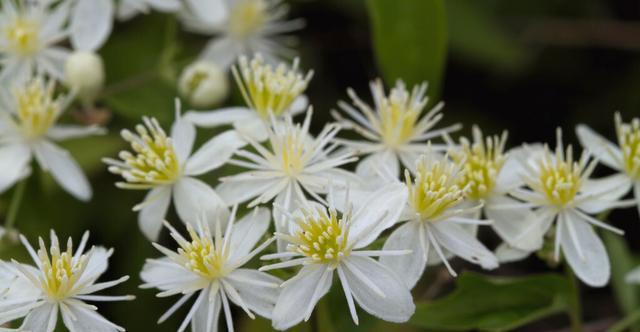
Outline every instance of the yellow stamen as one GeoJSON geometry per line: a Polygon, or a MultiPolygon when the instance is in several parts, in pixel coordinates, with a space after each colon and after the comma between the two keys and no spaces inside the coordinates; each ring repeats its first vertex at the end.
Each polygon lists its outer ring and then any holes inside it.
{"type": "Polygon", "coordinates": [[[36,22],[27,18],[22,18],[18,17],[12,24],[5,28],[5,35],[8,48],[20,55],[25,56],[31,55],[38,52],[40,50],[41,46],[39,38],[40,29],[40,25],[36,22]]]}
{"type": "Polygon", "coordinates": [[[228,257],[228,252],[221,246],[215,246],[209,230],[205,228],[203,235],[199,235],[190,224],[187,224],[188,232],[191,238],[191,242],[186,242],[180,241],[180,248],[178,248],[178,254],[184,258],[186,263],[183,265],[188,269],[201,276],[209,280],[213,280],[223,276],[230,271],[225,270],[225,263],[228,257]]]}
{"type": "Polygon", "coordinates": [[[54,99],[55,81],[50,81],[46,83],[41,78],[36,78],[27,83],[23,88],[14,90],[13,93],[16,103],[16,111],[19,125],[26,137],[31,138],[38,138],[46,134],[51,126],[55,124],[63,110],[63,96],[54,99]]]}
{"type": "Polygon", "coordinates": [[[348,237],[348,215],[344,215],[340,218],[335,210],[328,211],[322,207],[316,207],[309,210],[303,210],[303,216],[295,220],[300,227],[291,238],[292,245],[288,249],[310,258],[315,262],[321,264],[337,264],[344,257],[350,253],[350,249],[347,243],[348,237]]]}
{"type": "Polygon", "coordinates": [[[617,137],[618,137],[618,143],[621,148],[625,172],[635,179],[640,180],[640,118],[635,118],[629,123],[623,123],[620,114],[616,114],[615,117],[617,137]]]}
{"type": "Polygon", "coordinates": [[[229,15],[228,28],[228,32],[233,38],[240,39],[244,39],[254,35],[266,25],[268,18],[268,6],[264,0],[240,0],[232,7],[229,15]]]}
{"type": "Polygon", "coordinates": [[[60,300],[74,295],[72,292],[76,283],[86,268],[87,260],[87,255],[81,255],[78,259],[74,260],[73,255],[72,241],[70,237],[67,244],[67,251],[61,252],[58,244],[58,240],[53,234],[51,247],[49,248],[50,257],[42,239],[40,239],[40,247],[37,253],[41,262],[41,270],[43,274],[42,284],[42,288],[50,299],[60,300]]]}

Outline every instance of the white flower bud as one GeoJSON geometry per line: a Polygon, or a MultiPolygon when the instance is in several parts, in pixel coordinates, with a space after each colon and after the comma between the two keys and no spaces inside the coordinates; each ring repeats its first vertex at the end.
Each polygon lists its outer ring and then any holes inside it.
{"type": "Polygon", "coordinates": [[[84,102],[89,103],[93,100],[104,85],[105,75],[104,67],[102,59],[98,54],[87,51],[77,51],[68,57],[65,66],[65,83],[69,88],[74,89],[78,97],[84,102]]]}
{"type": "Polygon", "coordinates": [[[212,62],[206,61],[196,61],[184,69],[180,77],[178,84],[178,88],[181,95],[193,106],[197,108],[205,108],[213,106],[222,102],[227,97],[229,90],[229,84],[227,75],[219,66],[212,62]]]}

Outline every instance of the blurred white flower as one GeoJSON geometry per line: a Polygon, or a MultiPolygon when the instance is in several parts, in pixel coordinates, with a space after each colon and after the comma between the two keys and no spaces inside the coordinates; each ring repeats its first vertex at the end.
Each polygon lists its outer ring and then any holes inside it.
{"type": "Polygon", "coordinates": [[[516,243],[522,238],[536,236],[541,238],[555,225],[555,259],[559,261],[561,249],[564,257],[578,277],[589,286],[598,287],[606,285],[610,276],[610,262],[604,245],[592,227],[594,225],[621,235],[623,231],[599,220],[589,215],[599,213],[613,208],[629,206],[629,202],[617,200],[628,191],[628,186],[623,183],[626,179],[615,176],[599,179],[589,179],[597,163],[597,159],[591,160],[588,152],[584,151],[578,160],[574,160],[572,147],[563,148],[561,129],[558,129],[555,154],[551,153],[547,144],[542,151],[531,150],[523,162],[525,171],[523,179],[529,189],[517,189],[511,192],[513,196],[525,202],[521,205],[533,208],[537,218],[521,230],[521,235],[513,239],[516,243]]]}
{"type": "Polygon", "coordinates": [[[92,190],[86,178],[78,164],[73,160],[68,152],[52,142],[104,133],[104,129],[94,126],[61,125],[56,123],[73,98],[73,96],[61,95],[54,97],[55,84],[53,80],[46,81],[41,77],[36,77],[22,85],[14,87],[10,93],[0,91],[0,164],[0,192],[5,190],[20,179],[29,174],[29,166],[31,159],[35,158],[42,169],[49,172],[62,188],[78,199],[86,201],[92,197],[92,190]]]}
{"type": "Polygon", "coordinates": [[[291,39],[280,35],[303,28],[303,21],[299,19],[286,21],[285,17],[289,8],[279,0],[186,0],[186,10],[181,13],[182,22],[188,30],[198,33],[215,35],[200,55],[200,59],[212,61],[227,69],[240,55],[249,55],[261,52],[269,63],[276,63],[280,57],[292,58],[296,53],[284,44],[290,44],[291,39]]]}
{"type": "Polygon", "coordinates": [[[4,0],[0,12],[0,30],[4,33],[0,33],[0,53],[2,69],[0,73],[0,82],[27,80],[34,74],[46,74],[62,81],[64,64],[69,52],[67,49],[55,45],[67,38],[68,34],[64,26],[66,20],[69,14],[69,5],[64,1],[55,6],[51,6],[47,3],[39,1],[24,1],[4,0]]]}
{"type": "Polygon", "coordinates": [[[619,172],[618,179],[619,190],[627,192],[633,185],[635,199],[640,212],[640,118],[633,118],[630,123],[624,123],[620,114],[616,113],[614,117],[617,137],[617,146],[595,132],[585,125],[578,125],[576,131],[579,139],[584,148],[592,152],[597,159],[604,164],[619,172]]]}
{"type": "Polygon", "coordinates": [[[313,70],[304,75],[298,71],[299,60],[296,58],[291,66],[281,63],[276,67],[270,64],[266,64],[260,54],[256,54],[250,61],[244,56],[239,57],[238,68],[234,66],[232,70],[239,88],[248,107],[232,107],[204,112],[187,112],[184,117],[198,126],[209,128],[232,124],[237,130],[241,130],[255,140],[260,142],[269,138],[267,129],[271,115],[279,120],[288,115],[294,116],[304,111],[309,104],[304,93],[313,74],[313,70]]]}
{"type": "MultiPolygon", "coordinates": [[[[313,202],[303,204],[301,208],[292,214],[288,214],[289,221],[287,229],[275,235],[288,243],[286,249],[278,253],[264,256],[260,259],[288,259],[284,261],[261,267],[261,271],[294,266],[302,266],[297,275],[281,284],[282,291],[273,312],[272,322],[275,329],[285,330],[304,320],[308,320],[316,304],[330,290],[334,271],[337,271],[354,323],[359,324],[355,303],[370,314],[384,320],[394,322],[405,322],[413,315],[415,308],[410,291],[395,272],[376,261],[372,257],[398,258],[411,252],[407,250],[369,250],[363,249],[374,241],[382,231],[393,225],[402,211],[397,207],[405,204],[408,195],[401,185],[390,184],[371,194],[363,205],[352,213],[351,208],[339,213],[330,201],[328,210],[323,205],[313,202]]],[[[351,206],[350,202],[345,202],[344,206],[351,206]]],[[[396,272],[404,273],[403,269],[396,272]]]]}
{"type": "Polygon", "coordinates": [[[65,75],[64,82],[75,94],[81,100],[86,103],[92,102],[104,85],[105,77],[104,65],[101,57],[97,53],[84,51],[76,51],[68,57],[65,66],[65,75]]]}
{"type": "Polygon", "coordinates": [[[60,311],[65,326],[71,331],[125,331],[125,329],[110,322],[97,312],[97,307],[85,303],[84,301],[119,301],[134,300],[133,296],[116,296],[94,295],[92,294],[114,286],[128,280],[128,276],[112,281],[97,283],[97,279],[107,270],[109,258],[113,251],[98,247],[92,247],[87,253],[83,253],[88,239],[88,233],[84,234],[78,248],[74,253],[72,239],[68,238],[66,251],[62,251],[55,232],[51,231],[51,244],[48,251],[42,238],[39,239],[39,248],[36,252],[22,235],[22,241],[34,262],[34,266],[19,263],[15,261],[7,266],[17,278],[9,289],[9,294],[14,288],[16,293],[5,295],[0,302],[0,324],[25,317],[19,331],[44,332],[54,332],[60,311]]]}
{"type": "MultiPolygon", "coordinates": [[[[330,143],[340,129],[334,124],[325,126],[321,133],[314,139],[309,133],[312,112],[309,110],[302,125],[293,123],[289,115],[283,124],[272,120],[272,126],[268,128],[269,144],[264,146],[256,142],[249,136],[240,133],[258,153],[242,149],[235,154],[244,160],[232,159],[228,163],[250,169],[248,171],[222,178],[217,190],[226,204],[233,205],[250,200],[249,207],[267,203],[273,200],[286,212],[295,211],[297,203],[306,201],[308,195],[319,201],[325,202],[319,195],[327,192],[329,185],[343,187],[360,180],[355,175],[338,167],[355,160],[351,153],[347,152],[332,153],[338,145],[330,143]]],[[[274,210],[274,219],[277,231],[284,230],[285,218],[281,212],[274,210]]]]}
{"type": "Polygon", "coordinates": [[[236,150],[246,144],[234,131],[224,132],[212,138],[200,147],[196,152],[192,153],[196,133],[193,124],[183,119],[180,113],[180,104],[176,101],[176,118],[169,137],[155,118],[143,117],[143,123],[136,126],[136,134],[126,129],[121,132],[123,139],[130,143],[132,152],[124,150],[119,153],[120,160],[105,158],[104,162],[109,165],[109,171],[122,176],[125,181],[116,183],[119,188],[145,190],[149,190],[143,202],[133,207],[134,211],[139,211],[138,220],[141,230],[149,239],[154,240],[158,237],[172,197],[178,214],[184,223],[195,223],[205,213],[210,221],[215,221],[218,214],[226,218],[227,211],[225,203],[211,187],[195,177],[206,173],[225,164],[236,150]]]}
{"type": "MultiPolygon", "coordinates": [[[[229,81],[226,73],[215,63],[208,61],[196,61],[185,68],[180,77],[178,83],[178,89],[181,95],[193,106],[197,108],[201,108],[210,107],[221,103],[227,96],[229,92],[229,81]]],[[[188,120],[190,112],[184,114],[188,120]]]]}
{"type": "Polygon", "coordinates": [[[452,162],[431,153],[419,157],[415,167],[415,175],[413,181],[409,170],[405,170],[406,186],[409,198],[400,220],[406,222],[393,231],[383,246],[383,250],[409,249],[413,252],[409,255],[396,257],[381,257],[380,262],[395,271],[402,271],[400,276],[409,288],[413,288],[422,275],[428,262],[435,259],[442,261],[453,276],[457,275],[448,262],[449,256],[454,255],[481,266],[486,269],[495,269],[498,265],[497,258],[475,236],[475,232],[471,232],[464,226],[491,225],[491,220],[481,220],[473,215],[482,208],[482,203],[467,205],[461,204],[470,191],[471,183],[463,184],[464,170],[461,165],[452,162]]]}
{"type": "Polygon", "coordinates": [[[268,209],[258,208],[235,223],[236,206],[232,211],[223,237],[221,223],[216,222],[213,237],[207,225],[199,222],[197,232],[191,224],[186,224],[190,238],[186,239],[177,231],[167,223],[166,227],[170,229],[172,238],[180,245],[176,252],[155,243],[153,245],[167,257],[157,259],[148,259],[141,273],[141,277],[144,283],[141,288],[156,288],[160,290],[159,297],[165,297],[181,294],[181,298],[157,322],[162,323],[191,298],[197,298],[177,331],[184,332],[190,322],[193,331],[218,331],[219,315],[222,307],[229,331],[233,331],[233,321],[229,304],[229,300],[243,309],[250,318],[255,318],[254,313],[270,319],[279,291],[280,279],[265,273],[242,267],[272,242],[272,238],[254,249],[269,227],[270,214],[268,209]]]}
{"type": "MultiPolygon", "coordinates": [[[[347,90],[355,107],[351,106],[347,102],[341,101],[337,104],[350,118],[345,118],[336,111],[332,112],[333,116],[347,129],[353,130],[362,136],[365,140],[354,140],[338,139],[344,144],[355,149],[360,153],[369,155],[360,162],[356,171],[359,175],[368,176],[375,175],[383,165],[398,177],[402,166],[412,170],[419,155],[424,154],[427,150],[427,142],[431,139],[441,137],[461,128],[459,124],[439,129],[432,129],[443,117],[441,111],[445,103],[439,102],[429,112],[422,116],[422,112],[429,100],[425,95],[427,88],[427,83],[416,85],[409,93],[403,81],[398,80],[387,96],[385,93],[382,81],[378,79],[369,83],[374,103],[373,107],[362,101],[351,88],[347,90]]],[[[446,144],[437,145],[431,144],[430,150],[434,152],[446,150],[446,144]]]]}

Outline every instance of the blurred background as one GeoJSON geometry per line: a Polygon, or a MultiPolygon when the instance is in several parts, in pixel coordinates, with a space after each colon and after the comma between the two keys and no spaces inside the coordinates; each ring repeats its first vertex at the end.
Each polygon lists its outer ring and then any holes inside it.
{"type": "MultiPolygon", "coordinates": [[[[435,1],[431,0],[368,1],[360,0],[290,0],[290,18],[302,17],[307,25],[295,34],[302,68],[316,71],[307,93],[314,107],[315,132],[332,119],[329,113],[339,99],[346,99],[346,87],[352,87],[369,102],[368,81],[382,76],[388,86],[401,76],[411,85],[429,79],[431,99],[446,101],[443,124],[462,122],[465,126],[460,134],[469,135],[471,124],[478,124],[486,134],[509,130],[509,147],[526,142],[555,142],[555,128],[562,127],[567,141],[576,143],[574,127],[582,122],[614,140],[613,113],[619,110],[625,120],[640,116],[640,2],[634,0],[542,1],[474,0],[435,1]],[[403,37],[391,40],[385,36],[401,32],[403,37]],[[404,19],[389,22],[395,16],[404,19]]],[[[156,116],[167,129],[174,117],[173,99],[177,94],[175,81],[181,69],[193,60],[208,39],[181,31],[179,23],[172,16],[154,13],[119,24],[102,51],[108,80],[97,110],[68,112],[66,118],[107,124],[109,135],[73,141],[65,145],[88,173],[95,193],[91,203],[81,203],[63,192],[48,175],[38,171],[28,180],[26,197],[18,213],[17,227],[33,242],[54,227],[59,235],[77,238],[87,229],[93,233],[90,242],[116,248],[106,280],[129,274],[132,280],[111,290],[112,294],[134,294],[139,298],[132,302],[100,305],[100,313],[130,331],[174,331],[186,313],[187,305],[164,324],[156,326],[157,319],[176,299],[156,299],[154,290],[140,290],[138,274],[146,258],[160,256],[140,233],[132,206],[141,201],[145,193],[117,189],[101,158],[114,155],[125,146],[118,134],[121,128],[132,128],[143,115],[156,116]]],[[[335,291],[323,300],[312,323],[297,327],[297,331],[424,331],[490,329],[516,329],[524,331],[568,330],[569,320],[560,308],[562,285],[550,280],[535,281],[540,289],[514,288],[511,292],[524,294],[548,292],[544,298],[514,300],[451,292],[457,284],[441,267],[433,267],[414,292],[415,299],[434,310],[408,325],[383,324],[361,312],[361,326],[353,327],[342,292],[335,291]],[[480,309],[487,305],[502,317],[484,317],[480,309]],[[510,325],[491,325],[492,319],[519,323],[510,325]]],[[[601,289],[581,288],[586,331],[600,331],[640,308],[640,291],[623,282],[624,274],[640,262],[637,257],[640,246],[640,221],[634,208],[613,213],[608,221],[627,232],[626,239],[602,232],[614,268],[611,286],[601,289]]],[[[563,276],[563,269],[551,267],[536,255],[524,261],[503,266],[495,271],[478,271],[484,275],[507,277],[551,272],[563,276]]],[[[271,330],[268,320],[249,320],[238,308],[234,308],[237,331],[271,330]]],[[[21,247],[4,242],[0,257],[26,257],[21,247]]],[[[0,212],[5,215],[13,193],[9,191],[0,196],[0,212]]],[[[234,83],[227,105],[243,104],[234,83]]],[[[454,259],[453,264],[458,271],[477,271],[474,267],[454,259]]],[[[212,185],[222,173],[234,171],[225,169],[203,177],[212,185]]],[[[485,232],[480,235],[493,247],[499,243],[495,235],[485,232]]],[[[201,131],[197,133],[202,141],[214,131],[201,131]]],[[[173,212],[167,218],[174,223],[179,221],[173,212]]],[[[607,175],[607,170],[599,169],[597,175],[607,175]]],[[[171,243],[164,233],[161,242],[171,243]]]]}

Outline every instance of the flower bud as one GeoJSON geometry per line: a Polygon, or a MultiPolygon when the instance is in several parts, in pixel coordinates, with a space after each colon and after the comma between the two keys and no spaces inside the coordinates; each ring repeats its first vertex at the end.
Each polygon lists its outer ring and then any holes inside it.
{"type": "Polygon", "coordinates": [[[229,84],[227,75],[219,66],[212,62],[206,61],[196,61],[184,69],[180,77],[178,84],[179,93],[194,107],[199,108],[205,108],[213,106],[222,102],[228,94],[229,90],[229,84]]]}
{"type": "Polygon", "coordinates": [[[65,65],[65,84],[70,88],[74,90],[80,100],[86,103],[91,103],[103,86],[105,78],[104,65],[101,57],[95,53],[87,51],[78,51],[69,56],[65,65]]]}

